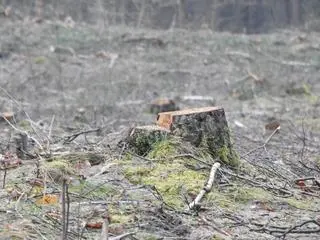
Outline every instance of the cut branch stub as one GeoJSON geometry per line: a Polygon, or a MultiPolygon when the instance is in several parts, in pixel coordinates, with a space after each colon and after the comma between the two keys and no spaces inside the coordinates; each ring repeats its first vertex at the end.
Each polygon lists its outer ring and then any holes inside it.
{"type": "Polygon", "coordinates": [[[136,153],[140,155],[146,155],[151,149],[153,144],[157,142],[161,141],[167,138],[170,133],[168,129],[154,125],[149,125],[145,126],[138,126],[134,128],[131,130],[127,139],[128,144],[131,149],[136,153]]]}
{"type": "Polygon", "coordinates": [[[174,135],[181,137],[184,140],[190,142],[197,147],[201,147],[206,148],[213,157],[220,157],[221,161],[229,165],[234,166],[238,165],[238,159],[235,153],[232,149],[229,130],[225,114],[224,109],[220,107],[206,107],[202,108],[188,109],[179,111],[163,112],[158,114],[157,123],[158,126],[166,129],[174,135]]]}

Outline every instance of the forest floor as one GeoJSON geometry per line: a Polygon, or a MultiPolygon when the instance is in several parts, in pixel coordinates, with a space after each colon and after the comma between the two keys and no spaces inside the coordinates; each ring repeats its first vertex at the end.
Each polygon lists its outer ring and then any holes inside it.
{"type": "MultiPolygon", "coordinates": [[[[3,21],[0,27],[0,111],[15,113],[10,125],[4,120],[0,122],[1,174],[0,239],[57,239],[62,233],[62,176],[74,176],[67,189],[70,210],[68,239],[97,239],[101,232],[102,215],[108,214],[111,218],[109,229],[110,238],[128,233],[128,239],[319,239],[320,235],[320,34],[291,30],[283,30],[263,35],[246,35],[226,33],[214,33],[207,29],[158,31],[114,26],[103,30],[81,23],[69,28],[63,22],[3,21]],[[231,132],[234,147],[241,159],[241,166],[237,169],[221,166],[212,191],[204,198],[200,210],[187,209],[188,204],[206,182],[210,169],[197,162],[190,176],[172,180],[170,173],[186,159],[179,159],[179,164],[174,162],[168,152],[172,145],[159,146],[146,156],[141,157],[126,151],[119,143],[133,126],[154,123],[157,117],[149,112],[149,103],[158,97],[175,99],[181,109],[200,106],[216,105],[224,108],[231,132]],[[20,132],[26,132],[30,139],[29,157],[17,166],[15,136],[20,132]],[[165,162],[161,177],[152,175],[157,169],[150,162],[160,160],[165,162]],[[282,129],[273,135],[271,123],[279,122],[282,129]],[[79,173],[86,179],[78,179],[79,173]],[[193,191],[188,193],[191,184],[193,191]]],[[[181,149],[170,154],[191,154],[197,159],[201,157],[195,149],[181,149]]]]}

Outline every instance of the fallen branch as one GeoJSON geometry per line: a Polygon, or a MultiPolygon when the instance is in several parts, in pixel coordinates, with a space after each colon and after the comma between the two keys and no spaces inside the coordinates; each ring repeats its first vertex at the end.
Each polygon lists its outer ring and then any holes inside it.
{"type": "Polygon", "coordinates": [[[70,201],[69,197],[68,188],[69,182],[70,180],[66,178],[63,179],[61,203],[62,207],[62,240],[67,239],[68,234],[69,216],[70,201]]]}
{"type": "Polygon", "coordinates": [[[66,144],[71,142],[77,138],[79,136],[83,134],[92,133],[92,132],[96,132],[100,131],[100,128],[96,128],[96,129],[87,130],[76,133],[65,137],[64,140],[63,144],[66,144]]]}
{"type": "Polygon", "coordinates": [[[320,223],[318,221],[314,220],[307,220],[309,221],[304,221],[303,223],[296,225],[289,229],[285,232],[283,234],[281,237],[284,239],[285,239],[286,235],[290,233],[303,233],[305,234],[316,233],[320,232],[320,223]],[[313,223],[319,227],[316,229],[310,230],[312,229],[308,230],[294,230],[301,227],[307,224],[310,224],[308,223],[313,223]]]}
{"type": "Polygon", "coordinates": [[[282,60],[274,57],[264,52],[261,51],[257,51],[260,53],[265,56],[269,58],[268,60],[275,63],[284,65],[292,67],[316,67],[320,65],[316,63],[315,62],[311,63],[302,62],[298,61],[292,61],[282,60]]]}
{"type": "Polygon", "coordinates": [[[251,228],[252,231],[259,232],[263,232],[274,235],[278,235],[277,236],[282,238],[284,240],[289,233],[294,234],[308,234],[319,233],[320,231],[320,225],[319,221],[315,220],[308,220],[301,223],[290,228],[286,227],[272,226],[267,227],[263,224],[254,223],[254,225],[257,225],[261,227],[257,229],[253,229],[251,228]],[[318,226],[318,228],[312,229],[303,229],[299,230],[296,228],[299,228],[309,223],[313,223],[318,226]]]}
{"type": "Polygon", "coordinates": [[[238,56],[246,59],[250,61],[251,61],[254,59],[250,56],[251,55],[245,52],[235,51],[229,51],[225,53],[227,54],[225,55],[232,56],[238,56]]]}
{"type": "Polygon", "coordinates": [[[203,164],[207,167],[209,168],[210,166],[210,164],[201,159],[196,156],[192,154],[186,153],[188,154],[179,154],[168,158],[171,160],[171,159],[182,158],[186,157],[191,158],[203,164]]]}
{"type": "Polygon", "coordinates": [[[272,184],[260,183],[258,182],[253,179],[248,178],[243,176],[241,176],[237,174],[235,174],[227,170],[223,169],[224,170],[218,170],[220,171],[231,176],[239,178],[239,179],[247,181],[247,182],[253,186],[258,187],[260,187],[264,189],[275,190],[279,192],[281,192],[286,195],[291,196],[293,195],[293,193],[286,189],[271,185],[272,184]]]}
{"type": "Polygon", "coordinates": [[[211,169],[209,178],[207,183],[205,187],[202,189],[194,200],[194,201],[189,204],[189,209],[193,209],[196,205],[197,207],[204,196],[206,194],[204,193],[210,192],[214,181],[215,174],[217,170],[220,166],[221,164],[218,162],[217,162],[213,164],[211,169]]]}
{"type": "Polygon", "coordinates": [[[280,126],[278,126],[265,141],[263,144],[263,145],[257,147],[253,149],[241,156],[240,157],[240,158],[244,158],[244,157],[249,155],[254,152],[262,148],[264,148],[265,149],[267,144],[268,144],[274,135],[280,130],[280,126]]]}
{"type": "Polygon", "coordinates": [[[248,70],[247,71],[248,75],[252,78],[253,78],[255,82],[260,83],[264,81],[264,79],[259,77],[255,74],[248,70]]]}
{"type": "Polygon", "coordinates": [[[162,48],[166,46],[167,42],[166,44],[162,39],[158,38],[150,37],[140,37],[138,38],[130,38],[123,41],[125,43],[145,43],[150,44],[154,46],[157,46],[162,48]]]}
{"type": "Polygon", "coordinates": [[[131,236],[137,233],[133,232],[128,232],[130,233],[126,233],[113,237],[109,239],[112,240],[120,240],[125,238],[126,237],[131,236]]]}
{"type": "MultiPolygon", "coordinates": [[[[231,236],[230,234],[222,229],[219,228],[215,222],[211,219],[210,220],[210,221],[205,218],[206,217],[201,216],[201,220],[206,224],[209,226],[210,226],[216,231],[219,233],[229,237],[230,236],[231,236]]],[[[226,237],[222,238],[226,240],[229,239],[231,238],[224,238],[226,237]]]]}
{"type": "Polygon", "coordinates": [[[26,135],[28,138],[33,140],[38,146],[41,150],[44,150],[42,146],[38,140],[28,134],[27,131],[26,131],[19,129],[16,127],[8,120],[2,115],[4,114],[1,114],[1,116],[12,128],[18,132],[19,132],[26,135]]]}
{"type": "Polygon", "coordinates": [[[103,217],[103,222],[102,229],[101,233],[100,240],[109,240],[109,226],[110,218],[108,214],[104,216],[103,217]]]}

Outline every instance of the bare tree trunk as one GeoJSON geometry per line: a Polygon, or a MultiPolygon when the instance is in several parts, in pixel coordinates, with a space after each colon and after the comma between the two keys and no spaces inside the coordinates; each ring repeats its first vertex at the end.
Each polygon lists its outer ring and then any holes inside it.
{"type": "Polygon", "coordinates": [[[137,28],[140,28],[141,26],[142,21],[145,14],[146,5],[146,1],[144,0],[140,0],[141,4],[141,7],[139,15],[137,24],[137,28]]]}
{"type": "Polygon", "coordinates": [[[184,9],[185,3],[185,1],[183,0],[177,0],[178,2],[178,27],[182,27],[185,19],[186,18],[184,9]]]}
{"type": "Polygon", "coordinates": [[[119,9],[119,13],[121,17],[120,16],[121,20],[121,24],[124,25],[126,24],[126,1],[124,0],[119,0],[121,1],[119,9]]]}
{"type": "Polygon", "coordinates": [[[299,25],[301,22],[301,0],[291,0],[291,24],[294,25],[299,25]]]}

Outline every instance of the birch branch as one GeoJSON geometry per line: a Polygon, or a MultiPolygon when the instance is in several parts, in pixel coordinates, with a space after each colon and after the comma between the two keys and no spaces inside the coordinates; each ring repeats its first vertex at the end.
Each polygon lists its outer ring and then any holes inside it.
{"type": "Polygon", "coordinates": [[[205,187],[202,189],[194,200],[194,201],[189,204],[189,209],[193,209],[195,206],[199,205],[200,201],[201,201],[205,194],[205,193],[210,192],[214,181],[215,175],[215,174],[217,170],[220,166],[221,164],[218,162],[217,162],[213,164],[211,169],[209,178],[207,183],[205,187]]]}

